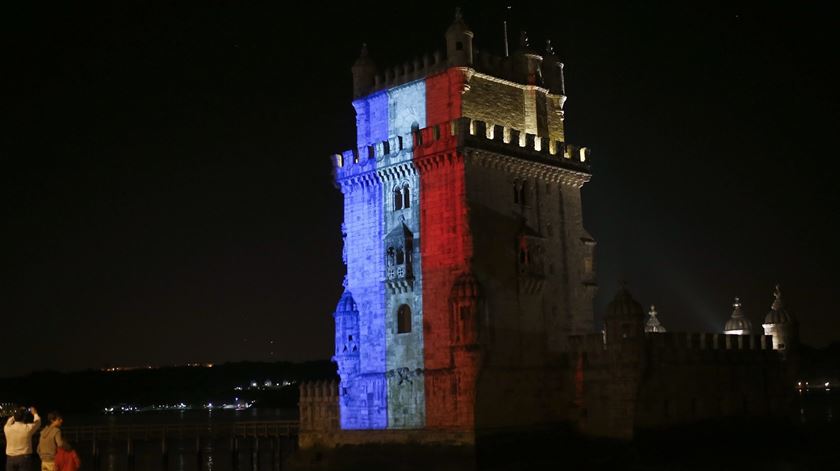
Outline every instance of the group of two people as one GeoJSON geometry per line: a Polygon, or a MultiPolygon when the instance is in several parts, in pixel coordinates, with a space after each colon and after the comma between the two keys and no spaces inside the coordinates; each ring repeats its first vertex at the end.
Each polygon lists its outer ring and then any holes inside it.
{"type": "MultiPolygon", "coordinates": [[[[35,461],[32,450],[33,437],[41,428],[41,419],[35,407],[25,408],[20,406],[7,421],[4,427],[4,432],[6,440],[6,471],[35,471],[35,461]],[[26,420],[30,413],[33,420],[26,420]]],[[[40,431],[37,450],[41,463],[40,471],[77,471],[81,465],[77,454],[63,437],[60,428],[63,423],[63,417],[58,412],[50,412],[47,417],[49,425],[40,431]]]]}

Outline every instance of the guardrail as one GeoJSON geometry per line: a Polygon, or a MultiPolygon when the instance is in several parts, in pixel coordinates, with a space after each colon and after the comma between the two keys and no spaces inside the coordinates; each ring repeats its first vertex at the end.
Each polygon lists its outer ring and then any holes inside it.
{"type": "MultiPolygon", "coordinates": [[[[194,423],[84,425],[62,427],[62,435],[77,447],[82,445],[90,450],[93,469],[100,469],[100,460],[103,450],[103,445],[113,450],[114,445],[125,446],[125,456],[129,470],[134,469],[135,442],[156,442],[160,444],[161,470],[168,467],[169,445],[171,441],[194,442],[194,451],[201,470],[208,444],[222,440],[229,440],[229,449],[234,469],[238,469],[239,458],[241,451],[250,455],[250,469],[258,470],[260,449],[270,454],[270,469],[279,469],[281,449],[281,442],[295,442],[300,427],[298,420],[275,420],[273,421],[194,423]]],[[[5,443],[4,437],[0,436],[0,443],[5,443]]]]}

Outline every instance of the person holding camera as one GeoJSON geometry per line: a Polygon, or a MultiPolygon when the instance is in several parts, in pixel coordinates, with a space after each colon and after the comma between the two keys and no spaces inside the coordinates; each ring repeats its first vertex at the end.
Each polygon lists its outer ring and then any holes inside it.
{"type": "Polygon", "coordinates": [[[21,407],[15,410],[13,416],[8,419],[4,427],[4,432],[6,440],[6,471],[32,471],[34,461],[32,455],[32,438],[42,424],[39,416],[34,406],[28,409],[21,407]],[[28,411],[33,415],[33,420],[30,424],[24,420],[28,411]]]}
{"type": "Polygon", "coordinates": [[[57,412],[53,411],[47,415],[49,425],[41,431],[37,451],[41,461],[41,471],[56,471],[56,454],[58,449],[63,446],[63,439],[60,428],[63,423],[63,417],[57,412]]]}

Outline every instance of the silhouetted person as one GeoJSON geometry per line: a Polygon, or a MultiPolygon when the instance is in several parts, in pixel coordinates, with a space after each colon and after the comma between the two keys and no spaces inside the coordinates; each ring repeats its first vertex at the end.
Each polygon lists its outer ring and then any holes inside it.
{"type": "Polygon", "coordinates": [[[33,422],[29,423],[25,423],[27,409],[19,407],[15,412],[13,416],[9,418],[4,427],[4,432],[6,439],[6,471],[32,471],[34,462],[32,455],[32,438],[35,432],[40,428],[41,422],[40,418],[35,407],[30,407],[29,410],[33,416],[33,422]]]}
{"type": "Polygon", "coordinates": [[[41,461],[41,471],[56,471],[55,458],[57,451],[63,444],[63,439],[60,428],[63,423],[63,417],[57,412],[53,411],[48,414],[48,419],[49,425],[41,431],[37,451],[41,461]]]}

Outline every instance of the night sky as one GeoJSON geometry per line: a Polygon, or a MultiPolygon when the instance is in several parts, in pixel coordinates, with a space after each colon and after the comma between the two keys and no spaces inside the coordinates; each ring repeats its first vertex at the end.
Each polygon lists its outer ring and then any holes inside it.
{"type": "MultiPolygon", "coordinates": [[[[355,137],[350,68],[364,40],[379,65],[392,65],[444,47],[443,34],[453,18],[455,2],[426,2],[387,7],[382,3],[302,4],[289,8],[278,2],[196,2],[165,6],[142,2],[115,2],[120,6],[75,2],[23,6],[13,1],[2,15],[5,131],[0,142],[0,186],[3,198],[2,377],[46,369],[69,370],[117,365],[324,359],[332,355],[332,311],[341,291],[341,195],[332,183],[328,155],[353,147],[355,137]]],[[[668,330],[721,331],[736,295],[756,328],[771,305],[773,284],[780,282],[788,310],[800,320],[802,341],[817,347],[840,338],[835,222],[838,191],[830,166],[837,153],[837,81],[828,73],[837,63],[836,25],[827,9],[800,2],[756,6],[734,2],[636,2],[608,7],[587,2],[550,2],[551,7],[460,1],[478,49],[503,52],[502,20],[508,18],[512,49],[523,27],[538,50],[548,37],[566,65],[568,141],[592,148],[593,179],[583,188],[584,224],[597,241],[597,319],[623,279],[642,305],[655,304],[668,330]]]]}

